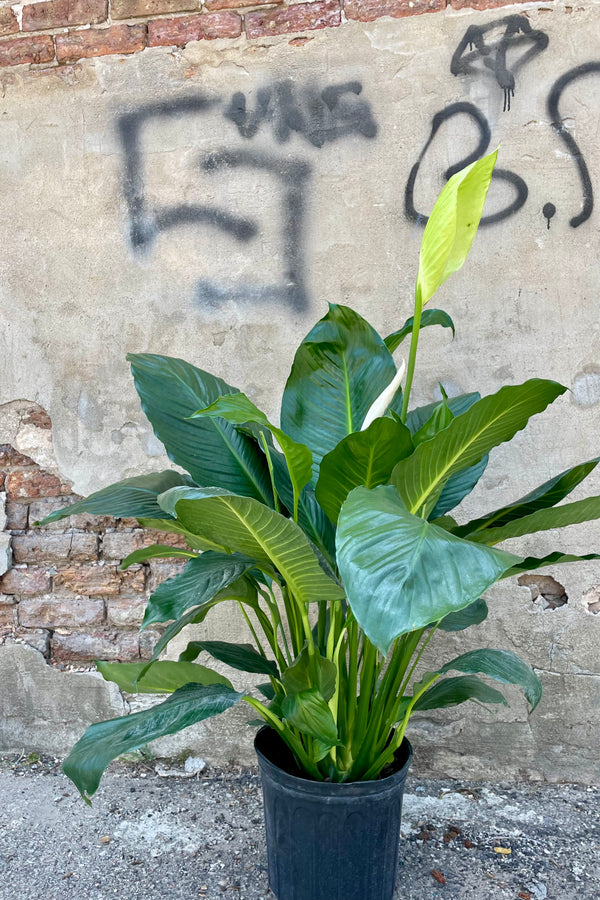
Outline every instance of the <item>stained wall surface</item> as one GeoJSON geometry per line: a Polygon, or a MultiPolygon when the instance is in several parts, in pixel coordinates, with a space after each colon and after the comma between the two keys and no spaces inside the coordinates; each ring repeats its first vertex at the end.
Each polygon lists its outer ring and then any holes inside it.
{"type": "MultiPolygon", "coordinates": [[[[429,402],[440,392],[489,391],[536,376],[554,378],[571,390],[506,448],[499,448],[462,514],[480,513],[520,496],[555,473],[599,454],[600,356],[598,212],[593,203],[600,186],[600,7],[525,3],[497,8],[361,4],[356,0],[344,12],[332,2],[252,9],[241,26],[209,5],[198,18],[220,15],[221,38],[191,28],[189,15],[148,21],[148,7],[79,22],[44,19],[52,3],[0,7],[0,419],[6,521],[3,534],[0,627],[4,640],[31,643],[56,667],[88,666],[92,658],[136,659],[148,654],[152,640],[136,636],[145,597],[174,568],[159,562],[122,574],[116,566],[132,549],[157,539],[129,523],[79,518],[42,531],[33,525],[44,513],[121,477],[167,468],[169,464],[139,407],[124,354],[145,351],[180,356],[242,388],[273,418],[296,345],[331,302],[352,305],[385,335],[409,317],[422,225],[447,172],[500,145],[499,163],[482,226],[466,268],[445,284],[435,301],[455,319],[456,339],[445,328],[424,331],[414,401],[429,402]],[[24,32],[38,34],[39,55],[23,56],[24,32]],[[116,40],[114,27],[131,43],[99,45],[97,31],[116,40]]],[[[470,705],[414,722],[420,769],[437,773],[596,781],[600,715],[600,564],[550,569],[524,587],[513,580],[491,592],[488,622],[439,645],[438,654],[485,645],[517,650],[536,668],[545,683],[544,699],[532,717],[516,690],[511,708],[491,715],[470,705]]],[[[586,525],[509,547],[532,554],[556,549],[591,553],[599,548],[600,528],[586,525]]],[[[238,639],[245,633],[233,615],[218,610],[206,621],[205,636],[238,639]]],[[[188,740],[219,760],[219,725],[188,740]]],[[[239,759],[249,760],[250,736],[233,742],[239,759]]],[[[583,493],[600,492],[594,475],[583,493]]]]}

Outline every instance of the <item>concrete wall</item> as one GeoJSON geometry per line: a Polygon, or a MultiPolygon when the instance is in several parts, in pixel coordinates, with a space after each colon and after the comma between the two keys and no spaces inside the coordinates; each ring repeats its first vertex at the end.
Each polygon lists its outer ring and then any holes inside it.
{"type": "MultiPolygon", "coordinates": [[[[164,468],[168,463],[140,410],[124,358],[127,351],[151,351],[183,357],[241,387],[273,417],[296,344],[331,302],[350,303],[385,334],[409,317],[422,222],[449,169],[500,144],[500,160],[483,225],[466,268],[445,286],[434,303],[450,311],[458,330],[454,343],[441,328],[424,333],[414,401],[428,402],[442,381],[449,393],[478,389],[486,393],[535,375],[559,379],[572,390],[506,448],[498,449],[464,512],[482,512],[521,495],[556,472],[598,454],[600,362],[598,215],[593,206],[599,171],[600,23],[599,5],[523,4],[496,9],[389,2],[383,4],[346,3],[344,16],[329,2],[247,12],[240,36],[190,42],[189,17],[157,18],[172,47],[146,46],[153,25],[136,46],[98,44],[115,27],[146,28],[149,6],[128,12],[134,24],[116,27],[110,17],[97,30],[32,18],[17,6],[17,24],[35,20],[48,51],[31,64],[8,45],[31,37],[0,38],[0,403],[7,520],[3,546],[14,545],[0,610],[4,639],[31,642],[57,666],[86,665],[91,656],[137,658],[148,651],[135,637],[142,599],[165,572],[144,567],[133,584],[120,581],[115,567],[131,547],[151,539],[129,523],[77,521],[43,533],[32,526],[38,511],[128,475],[164,468]]],[[[541,672],[546,698],[531,718],[517,693],[510,711],[492,715],[466,706],[414,726],[420,768],[441,773],[598,781],[597,748],[600,735],[599,565],[593,563],[546,572],[554,581],[523,587],[511,582],[492,592],[491,618],[457,643],[515,648],[541,672]]],[[[597,551],[599,527],[579,526],[560,536],[550,533],[510,549],[597,551]]],[[[240,638],[242,626],[218,612],[206,622],[206,636],[240,638]]],[[[219,758],[219,744],[202,732],[198,740],[205,755],[219,758]]],[[[236,741],[235,755],[248,759],[248,743],[236,741]]],[[[599,478],[592,478],[586,491],[599,493],[599,478]]],[[[0,730],[0,748],[15,742],[0,730]]]]}

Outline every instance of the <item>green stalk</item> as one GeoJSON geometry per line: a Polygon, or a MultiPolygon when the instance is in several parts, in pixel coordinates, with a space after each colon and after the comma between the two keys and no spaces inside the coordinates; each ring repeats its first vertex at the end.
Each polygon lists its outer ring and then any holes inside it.
{"type": "Polygon", "coordinates": [[[283,724],[280,719],[271,712],[267,706],[257,699],[248,695],[244,695],[243,700],[256,710],[267,723],[278,732],[280,736],[292,751],[301,767],[303,769],[318,780],[322,780],[321,774],[317,766],[310,758],[303,746],[301,741],[287,728],[283,724]]]}
{"type": "Polygon", "coordinates": [[[415,299],[414,314],[409,355],[405,382],[401,415],[402,424],[406,422],[410,394],[415,368],[422,313],[422,305],[420,293],[417,287],[415,294],[415,299]]]}
{"type": "MultiPolygon", "coordinates": [[[[430,632],[426,639],[423,643],[415,660],[408,674],[402,684],[398,692],[401,697],[403,695],[422,656],[424,651],[436,630],[440,622],[437,622],[430,632]]],[[[419,638],[420,638],[424,629],[422,629],[419,638]]]]}
{"type": "MultiPolygon", "coordinates": [[[[280,506],[279,499],[275,485],[273,464],[267,442],[262,431],[259,431],[259,442],[265,454],[270,477],[273,495],[275,511],[280,512],[280,506]]],[[[296,515],[295,518],[297,520],[296,515]]]]}

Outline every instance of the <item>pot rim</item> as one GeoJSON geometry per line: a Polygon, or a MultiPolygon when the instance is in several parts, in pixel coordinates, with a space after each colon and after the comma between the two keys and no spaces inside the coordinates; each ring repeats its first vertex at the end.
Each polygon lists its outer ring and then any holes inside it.
{"type": "Polygon", "coordinates": [[[266,774],[280,784],[295,791],[315,795],[344,798],[352,796],[373,797],[382,794],[386,794],[400,787],[404,782],[413,756],[413,748],[405,736],[398,752],[404,751],[405,761],[399,769],[386,777],[373,780],[345,782],[341,783],[316,781],[305,777],[293,775],[270,760],[258,746],[268,731],[281,740],[277,732],[268,725],[264,725],[255,735],[254,746],[258,759],[261,774],[266,774]]]}

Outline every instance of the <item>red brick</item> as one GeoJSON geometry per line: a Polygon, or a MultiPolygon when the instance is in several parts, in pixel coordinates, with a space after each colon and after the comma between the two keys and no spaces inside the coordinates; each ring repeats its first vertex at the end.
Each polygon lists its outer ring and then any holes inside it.
{"type": "Polygon", "coordinates": [[[122,582],[121,593],[126,594],[130,592],[137,593],[141,593],[145,592],[146,586],[146,572],[143,566],[133,566],[121,573],[121,580],[122,582]]]}
{"type": "Polygon", "coordinates": [[[56,476],[42,470],[34,468],[29,468],[22,471],[13,471],[6,480],[6,490],[9,498],[13,500],[46,497],[56,497],[71,493],[68,484],[64,483],[56,476]]]}
{"type": "Polygon", "coordinates": [[[246,34],[248,38],[256,38],[308,30],[339,26],[341,22],[341,9],[339,0],[322,0],[322,2],[299,3],[280,9],[250,12],[245,17],[246,34]]]}
{"type": "Polygon", "coordinates": [[[131,661],[139,658],[139,644],[137,634],[130,632],[114,632],[100,632],[89,634],[74,633],[67,635],[54,634],[52,641],[52,655],[58,660],[94,660],[92,659],[131,661]]]}
{"type": "Polygon", "coordinates": [[[103,535],[101,547],[101,555],[104,560],[116,561],[120,562],[124,559],[131,553],[143,547],[148,546],[155,542],[153,538],[146,535],[144,531],[140,529],[130,532],[110,532],[103,535]]]}
{"type": "Polygon", "coordinates": [[[88,58],[114,54],[123,54],[132,53],[142,50],[146,45],[146,25],[118,25],[107,28],[84,30],[56,36],[56,42],[57,58],[60,63],[70,63],[82,58],[88,58]]]}
{"type": "Polygon", "coordinates": [[[5,36],[19,31],[19,27],[18,22],[14,13],[9,7],[2,7],[0,10],[0,36],[5,36]]]}
{"type": "Polygon", "coordinates": [[[50,430],[52,426],[52,423],[49,415],[39,406],[36,405],[31,407],[27,414],[23,416],[22,421],[23,425],[31,424],[42,429],[50,430]]]}
{"type": "Polygon", "coordinates": [[[92,534],[59,534],[39,532],[13,536],[12,541],[13,560],[17,563],[54,563],[59,560],[82,561],[89,561],[97,557],[97,537],[92,534]]]}
{"type": "Polygon", "coordinates": [[[138,597],[131,599],[121,598],[114,600],[109,600],[107,604],[107,624],[122,627],[138,627],[142,622],[147,602],[145,598],[138,597]]]}
{"type": "Polygon", "coordinates": [[[440,11],[446,8],[446,0],[345,0],[344,11],[347,18],[362,21],[372,21],[381,17],[388,16],[397,18],[440,11]]]}
{"type": "Polygon", "coordinates": [[[112,0],[111,7],[111,19],[120,19],[142,17],[149,17],[162,14],[169,14],[184,11],[201,10],[201,0],[112,0]]]}
{"type": "MultiPolygon", "coordinates": [[[[108,527],[114,526],[115,519],[109,516],[95,516],[85,512],[56,521],[44,526],[44,530],[63,531],[74,529],[83,531],[94,530],[101,531],[108,527]]],[[[29,505],[29,519],[30,527],[35,527],[34,523],[43,520],[46,516],[75,502],[80,499],[76,494],[63,497],[55,498],[44,498],[32,501],[29,505]]]]}
{"type": "Polygon", "coordinates": [[[451,6],[455,9],[460,9],[467,8],[479,11],[484,11],[490,9],[494,9],[516,3],[528,2],[528,0],[451,0],[451,6]]]}
{"type": "Polygon", "coordinates": [[[0,596],[0,625],[13,625],[16,620],[15,611],[16,613],[16,602],[14,597],[0,596]]]}
{"type": "Polygon", "coordinates": [[[205,0],[204,5],[206,9],[211,11],[227,9],[239,9],[250,6],[265,5],[276,6],[277,4],[281,5],[284,0],[264,0],[264,4],[258,0],[205,0]]]}
{"type": "Polygon", "coordinates": [[[51,583],[50,576],[47,569],[34,567],[26,568],[14,568],[10,569],[4,574],[0,580],[0,592],[4,594],[10,594],[31,595],[47,593],[51,590],[51,583]]]}
{"type": "Polygon", "coordinates": [[[235,38],[241,35],[241,17],[233,12],[225,11],[151,21],[148,25],[148,46],[184,46],[189,42],[205,39],[230,38],[235,38]]]}
{"type": "Polygon", "coordinates": [[[37,35],[0,42],[0,67],[28,64],[38,64],[48,62],[54,59],[54,46],[52,38],[46,35],[37,35]]]}
{"type": "Polygon", "coordinates": [[[5,506],[6,520],[6,530],[23,530],[27,528],[28,522],[28,516],[29,508],[27,504],[12,501],[8,501],[5,506]]]}
{"type": "MultiPolygon", "coordinates": [[[[68,26],[90,24],[97,24],[106,20],[108,12],[108,0],[45,0],[45,2],[32,3],[24,6],[23,10],[22,31],[28,32],[68,26]]],[[[31,424],[38,424],[34,420],[31,424]]]]}
{"type": "Polygon", "coordinates": [[[151,593],[154,592],[160,583],[181,573],[188,560],[183,560],[176,562],[168,562],[153,560],[150,563],[150,575],[148,588],[151,593]]]}
{"type": "Polygon", "coordinates": [[[43,626],[54,627],[86,627],[100,625],[104,619],[104,606],[103,601],[80,598],[59,598],[52,594],[42,597],[22,600],[18,606],[18,613],[19,623],[23,626],[38,627],[43,626]]]}
{"type": "Polygon", "coordinates": [[[121,577],[115,566],[93,565],[87,566],[76,566],[59,570],[54,577],[53,590],[69,590],[74,593],[90,597],[113,597],[119,594],[121,586],[121,577]]]}
{"type": "MultiPolygon", "coordinates": [[[[33,459],[20,453],[11,446],[12,445],[4,444],[0,446],[0,465],[4,468],[31,466],[37,466],[33,459]]],[[[5,46],[5,43],[14,43],[12,42],[3,42],[0,46],[1,47],[5,46]]]]}

